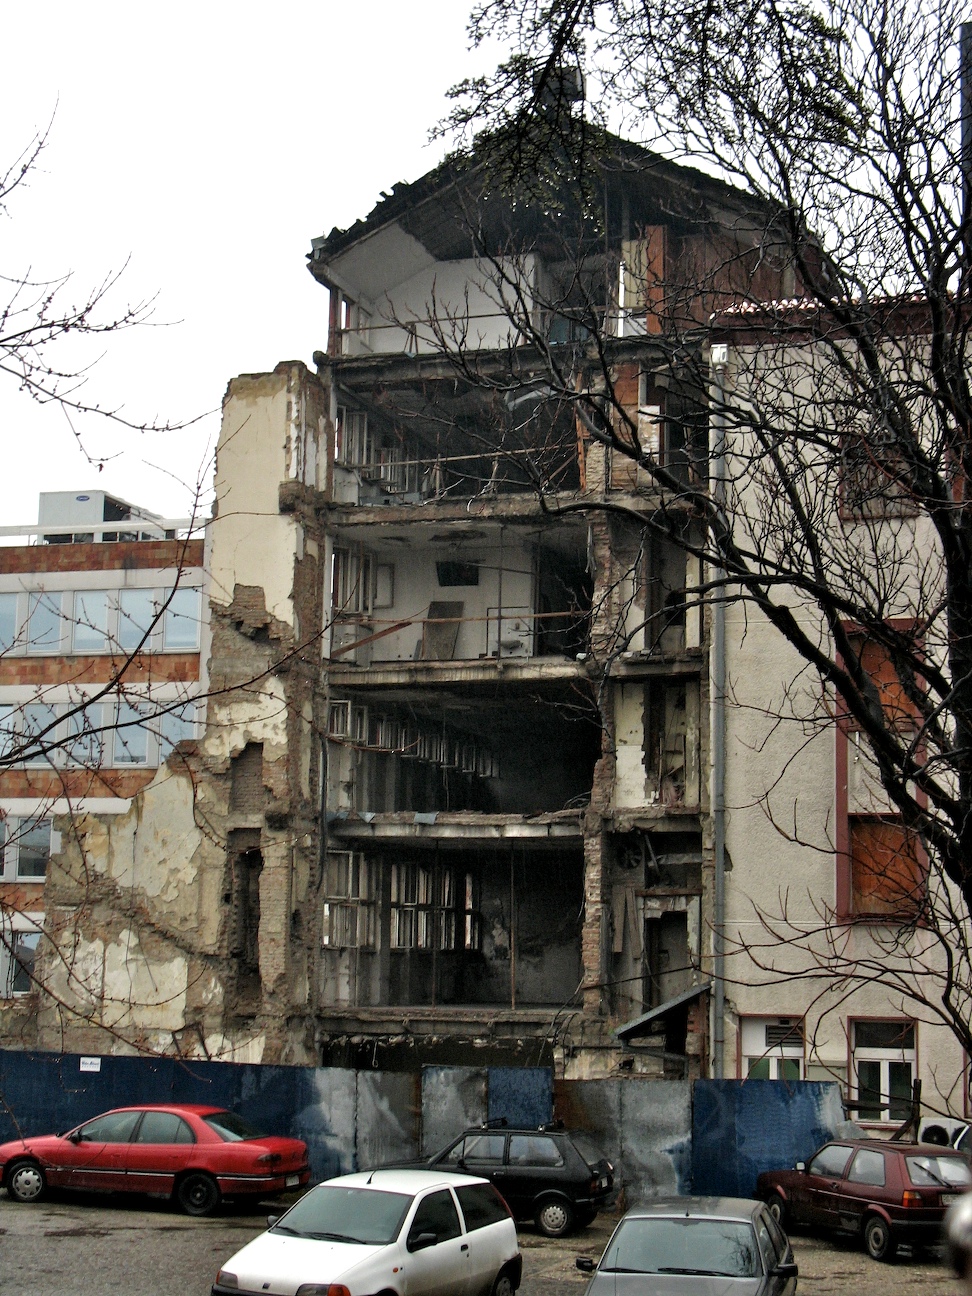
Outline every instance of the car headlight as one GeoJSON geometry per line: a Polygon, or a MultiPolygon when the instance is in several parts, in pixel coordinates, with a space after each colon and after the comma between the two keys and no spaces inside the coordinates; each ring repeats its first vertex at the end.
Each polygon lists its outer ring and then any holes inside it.
{"type": "Polygon", "coordinates": [[[229,1271],[221,1269],[218,1273],[216,1279],[217,1284],[229,1288],[238,1289],[239,1285],[237,1275],[229,1271]]]}

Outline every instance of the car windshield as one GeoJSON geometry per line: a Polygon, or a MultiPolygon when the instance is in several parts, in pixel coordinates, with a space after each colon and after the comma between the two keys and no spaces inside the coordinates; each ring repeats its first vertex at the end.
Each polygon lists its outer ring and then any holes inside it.
{"type": "Polygon", "coordinates": [[[599,1163],[607,1160],[606,1156],[588,1135],[576,1133],[571,1135],[571,1142],[588,1166],[592,1171],[599,1163]]]}
{"type": "Polygon", "coordinates": [[[756,1277],[759,1273],[758,1253],[752,1224],[740,1221],[690,1218],[641,1218],[623,1221],[604,1254],[598,1267],[599,1272],[657,1274],[684,1274],[742,1278],[756,1277]]]}
{"type": "Polygon", "coordinates": [[[314,1189],[299,1201],[272,1227],[271,1232],[328,1240],[373,1245],[386,1245],[397,1238],[413,1198],[410,1194],[395,1193],[363,1187],[340,1186],[324,1184],[314,1189]]]}
{"type": "Polygon", "coordinates": [[[237,1114],[229,1111],[222,1111],[203,1116],[204,1122],[225,1140],[229,1142],[257,1139],[265,1136],[237,1114]]]}
{"type": "Polygon", "coordinates": [[[906,1162],[909,1176],[914,1186],[940,1186],[965,1188],[972,1184],[972,1171],[962,1156],[941,1154],[906,1157],[906,1162]]]}

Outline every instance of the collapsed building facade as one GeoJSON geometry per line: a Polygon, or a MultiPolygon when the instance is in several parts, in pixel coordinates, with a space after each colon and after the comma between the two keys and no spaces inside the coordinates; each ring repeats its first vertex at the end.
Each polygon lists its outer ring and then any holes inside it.
{"type": "Polygon", "coordinates": [[[491,189],[481,167],[445,167],[386,196],[364,222],[314,241],[309,267],[329,300],[327,339],[311,371],[297,361],[231,381],[224,402],[208,563],[211,627],[206,733],[179,746],[162,774],[131,803],[127,838],[77,832],[52,866],[48,887],[63,933],[38,954],[38,1045],[62,1048],[148,1047],[214,1057],[413,1069],[424,1062],[554,1062],[566,1076],[608,1075],[620,1066],[660,1077],[708,1073],[713,862],[708,787],[708,628],[699,565],[673,538],[698,524],[673,491],[665,501],[626,456],[578,416],[568,394],[580,382],[615,393],[605,418],[618,436],[650,443],[676,485],[707,479],[704,394],[679,385],[678,350],[702,351],[709,312],[737,292],[773,297],[792,291],[791,275],[767,246],[765,213],[727,186],[616,140],[607,142],[580,198],[563,189],[555,205],[491,189]],[[108,1010],[85,960],[100,938],[92,886],[103,904],[124,905],[134,934],[123,993],[108,1010]],[[155,868],[132,873],[138,853],[155,868]]]}

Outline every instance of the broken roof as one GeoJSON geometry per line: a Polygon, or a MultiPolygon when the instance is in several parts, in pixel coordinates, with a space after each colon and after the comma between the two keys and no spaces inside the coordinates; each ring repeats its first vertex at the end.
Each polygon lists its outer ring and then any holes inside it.
{"type": "MultiPolygon", "coordinates": [[[[535,243],[554,233],[562,240],[565,219],[579,228],[586,222],[577,193],[566,175],[551,204],[531,196],[527,187],[490,183],[488,165],[475,154],[451,157],[413,183],[399,182],[383,194],[368,216],[344,230],[334,228],[329,234],[313,239],[309,258],[311,274],[323,282],[331,282],[329,270],[341,261],[342,255],[395,224],[438,262],[470,256],[474,213],[475,234],[490,252],[507,246],[511,235],[535,243]]],[[[770,209],[764,201],[691,167],[678,164],[638,144],[598,130],[586,175],[596,173],[605,204],[618,207],[607,214],[610,225],[622,228],[621,204],[632,226],[685,222],[735,226],[763,224],[770,209]]],[[[603,244],[603,230],[597,229],[596,238],[603,244]]]]}

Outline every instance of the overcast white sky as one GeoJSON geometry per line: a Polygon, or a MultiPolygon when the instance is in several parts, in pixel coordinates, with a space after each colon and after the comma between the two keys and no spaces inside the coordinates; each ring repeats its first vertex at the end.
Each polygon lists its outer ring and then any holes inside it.
{"type": "MultiPolygon", "coordinates": [[[[442,156],[443,143],[428,144],[428,131],[446,110],[445,90],[471,70],[486,69],[497,52],[467,53],[465,0],[199,0],[151,6],[102,0],[35,0],[31,5],[5,6],[2,16],[4,101],[0,170],[54,117],[49,144],[28,187],[16,192],[0,222],[0,274],[51,278],[72,270],[76,298],[129,260],[116,301],[157,297],[154,320],[172,325],[108,337],[84,395],[103,404],[121,404],[134,420],[185,420],[218,407],[227,382],[236,373],[268,370],[281,359],[304,359],[324,345],[327,295],[305,270],[311,237],[366,215],[383,189],[427,172],[442,156]]],[[[101,473],[87,463],[58,407],[38,408],[0,373],[0,424],[5,466],[0,526],[34,521],[39,490],[105,489],[168,516],[183,516],[218,429],[218,414],[184,432],[147,436],[86,422],[83,443],[92,457],[114,455],[101,473]]]]}

